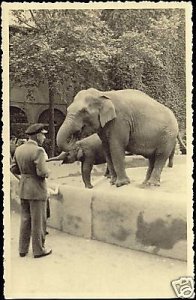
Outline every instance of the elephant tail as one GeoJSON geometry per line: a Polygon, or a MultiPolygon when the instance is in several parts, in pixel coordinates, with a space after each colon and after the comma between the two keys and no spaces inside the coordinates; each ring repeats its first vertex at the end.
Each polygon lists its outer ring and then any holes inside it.
{"type": "Polygon", "coordinates": [[[179,133],[178,134],[177,139],[178,139],[180,150],[183,155],[187,154],[186,147],[186,146],[182,140],[182,139],[179,133]]]}
{"type": "Polygon", "coordinates": [[[171,168],[173,167],[173,163],[175,151],[175,146],[177,145],[175,145],[169,157],[168,167],[171,168]]]}
{"type": "MultiPolygon", "coordinates": [[[[177,139],[178,140],[181,153],[184,155],[186,154],[186,146],[183,142],[179,133],[178,132],[177,139]]],[[[177,145],[175,145],[169,157],[168,167],[172,168],[173,166],[173,162],[175,151],[175,146],[177,145]]]]}

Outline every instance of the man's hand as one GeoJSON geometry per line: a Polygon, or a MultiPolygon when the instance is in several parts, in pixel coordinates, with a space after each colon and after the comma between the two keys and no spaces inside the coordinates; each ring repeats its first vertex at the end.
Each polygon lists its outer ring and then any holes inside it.
{"type": "Polygon", "coordinates": [[[58,184],[54,184],[48,183],[48,191],[49,195],[58,195],[59,191],[59,185],[58,184]]]}

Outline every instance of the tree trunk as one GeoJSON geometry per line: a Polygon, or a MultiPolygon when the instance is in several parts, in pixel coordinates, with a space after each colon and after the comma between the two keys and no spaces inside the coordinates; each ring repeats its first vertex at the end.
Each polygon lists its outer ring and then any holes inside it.
{"type": "Polygon", "coordinates": [[[142,80],[142,67],[138,67],[134,69],[132,76],[132,88],[137,89],[142,91],[142,85],[143,87],[142,80]]]}
{"type": "Polygon", "coordinates": [[[51,141],[51,145],[49,153],[49,157],[50,157],[54,156],[55,150],[55,131],[54,114],[54,91],[53,84],[51,83],[49,83],[49,137],[51,141]]]}

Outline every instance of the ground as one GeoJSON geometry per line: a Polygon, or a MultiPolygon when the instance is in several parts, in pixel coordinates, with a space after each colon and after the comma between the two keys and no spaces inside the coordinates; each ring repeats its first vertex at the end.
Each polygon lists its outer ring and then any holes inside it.
{"type": "MultiPolygon", "coordinates": [[[[173,168],[168,168],[167,166],[163,169],[161,177],[161,187],[157,189],[161,192],[171,192],[186,193],[186,183],[187,179],[186,166],[186,156],[179,155],[175,157],[174,164],[173,168]],[[176,175],[174,178],[174,174],[176,175]]],[[[48,166],[50,170],[49,184],[58,184],[69,185],[73,186],[84,187],[81,175],[81,163],[77,162],[72,164],[61,164],[61,162],[48,162],[48,166]]],[[[143,159],[142,157],[141,161],[139,156],[137,159],[130,157],[126,157],[126,168],[131,180],[131,185],[129,185],[129,188],[134,187],[139,187],[142,182],[144,181],[147,168],[148,161],[143,159]],[[130,168],[130,166],[140,166],[136,167],[130,168]]],[[[107,165],[103,164],[101,165],[94,166],[91,175],[92,183],[95,188],[99,185],[102,179],[104,179],[103,175],[107,165]]],[[[106,183],[108,182],[109,187],[109,180],[103,185],[107,188],[106,183]]],[[[124,187],[118,188],[122,190],[124,187]]]]}
{"type": "Polygon", "coordinates": [[[10,291],[5,294],[10,297],[22,299],[23,298],[76,298],[119,298],[123,297],[132,298],[171,298],[176,297],[171,286],[171,281],[187,274],[187,263],[180,261],[166,258],[120,247],[92,240],[88,240],[63,233],[50,228],[47,238],[47,243],[53,250],[52,255],[43,258],[33,259],[31,248],[27,257],[23,258],[19,258],[18,251],[19,217],[18,213],[11,212],[11,270],[7,274],[6,287],[10,291]]]}

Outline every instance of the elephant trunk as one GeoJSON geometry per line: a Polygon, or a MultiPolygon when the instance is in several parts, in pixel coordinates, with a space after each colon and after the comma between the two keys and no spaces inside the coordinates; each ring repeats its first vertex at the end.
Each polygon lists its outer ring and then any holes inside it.
{"type": "Polygon", "coordinates": [[[54,161],[58,161],[66,159],[65,158],[67,153],[66,152],[62,152],[57,156],[55,156],[47,159],[46,162],[54,161]]]}
{"type": "Polygon", "coordinates": [[[73,135],[75,132],[74,126],[73,122],[72,122],[68,119],[67,118],[61,126],[57,134],[56,140],[57,144],[57,145],[61,151],[68,151],[74,147],[76,140],[73,136],[73,135]]]}

